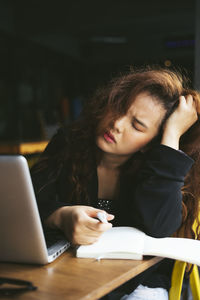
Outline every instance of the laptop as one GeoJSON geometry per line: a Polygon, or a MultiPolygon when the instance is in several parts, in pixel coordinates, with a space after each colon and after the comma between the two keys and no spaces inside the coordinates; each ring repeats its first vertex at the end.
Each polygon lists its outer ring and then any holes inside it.
{"type": "MultiPolygon", "coordinates": [[[[56,234],[57,241],[47,247],[47,243],[40,218],[31,178],[27,161],[25,157],[21,155],[0,155],[0,262],[32,263],[30,264],[46,264],[52,262],[66,250],[70,247],[70,243],[64,237],[61,233],[56,234]]],[[[51,231],[47,233],[51,236],[51,231]]]]}

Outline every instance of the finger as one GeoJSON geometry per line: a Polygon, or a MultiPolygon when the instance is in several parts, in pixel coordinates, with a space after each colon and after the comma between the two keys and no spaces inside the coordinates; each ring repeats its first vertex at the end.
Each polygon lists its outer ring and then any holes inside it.
{"type": "Polygon", "coordinates": [[[192,111],[196,114],[194,115],[197,115],[197,109],[196,102],[193,97],[193,96],[189,94],[189,95],[186,96],[186,100],[189,107],[191,107],[192,111]]]}
{"type": "Polygon", "coordinates": [[[93,218],[97,218],[97,213],[101,211],[104,212],[102,210],[91,207],[88,207],[86,211],[86,212],[88,216],[93,218]]]}
{"type": "Polygon", "coordinates": [[[116,217],[114,215],[106,213],[107,220],[110,221],[114,219],[116,217]]]}
{"type": "MultiPolygon", "coordinates": [[[[96,214],[97,216],[97,212],[94,217],[88,216],[86,213],[84,224],[87,228],[87,229],[91,230],[98,231],[99,227],[99,224],[104,224],[97,218],[96,214]]],[[[110,223],[105,223],[108,224],[110,223]]]]}
{"type": "Polygon", "coordinates": [[[97,213],[98,214],[100,212],[104,213],[106,215],[106,219],[109,221],[114,219],[114,215],[110,214],[103,210],[98,209],[90,207],[88,211],[87,212],[88,216],[93,218],[97,218],[98,219],[97,213]]]}
{"type": "Polygon", "coordinates": [[[114,219],[115,216],[106,212],[107,211],[102,210],[98,210],[96,213],[96,217],[98,218],[98,214],[99,212],[104,214],[106,219],[109,221],[113,219],[114,219]]]}
{"type": "Polygon", "coordinates": [[[98,233],[102,233],[102,232],[106,231],[112,227],[112,224],[110,223],[103,223],[100,221],[99,220],[90,218],[89,222],[88,222],[84,225],[86,226],[88,230],[94,231],[98,233]]]}
{"type": "Polygon", "coordinates": [[[185,96],[187,104],[194,104],[194,101],[193,96],[189,94],[190,95],[187,95],[185,96]]]}
{"type": "Polygon", "coordinates": [[[185,96],[180,96],[180,101],[179,105],[180,109],[181,107],[185,109],[195,109],[196,112],[196,105],[194,99],[192,95],[189,94],[185,96]]]}
{"type": "Polygon", "coordinates": [[[179,99],[179,104],[177,108],[179,110],[185,108],[187,106],[187,102],[185,96],[180,96],[179,99]]]}
{"type": "Polygon", "coordinates": [[[108,230],[112,227],[112,223],[105,223],[99,222],[96,226],[98,232],[103,232],[108,230]]]}
{"type": "Polygon", "coordinates": [[[182,95],[179,97],[179,103],[185,103],[186,101],[186,97],[182,95]]]}

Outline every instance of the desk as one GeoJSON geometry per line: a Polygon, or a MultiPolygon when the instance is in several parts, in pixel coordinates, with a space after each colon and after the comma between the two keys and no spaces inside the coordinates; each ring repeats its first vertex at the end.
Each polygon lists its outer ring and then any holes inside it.
{"type": "Polygon", "coordinates": [[[0,143],[0,154],[20,154],[24,155],[37,153],[39,152],[43,152],[48,143],[48,141],[35,141],[33,142],[24,142],[18,143],[16,142],[0,143]]]}
{"type": "Polygon", "coordinates": [[[7,297],[5,299],[36,300],[94,300],[100,298],[135,276],[162,260],[162,258],[156,257],[146,258],[142,261],[126,260],[103,260],[99,261],[92,259],[80,258],[76,258],[70,250],[62,255],[55,261],[49,265],[41,266],[14,264],[0,263],[0,276],[17,278],[31,281],[38,287],[37,291],[29,292],[11,298],[7,297]]]}

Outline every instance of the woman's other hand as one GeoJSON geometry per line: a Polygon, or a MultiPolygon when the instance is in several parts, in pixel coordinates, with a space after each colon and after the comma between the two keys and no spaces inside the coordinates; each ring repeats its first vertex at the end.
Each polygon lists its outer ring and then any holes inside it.
{"type": "MultiPolygon", "coordinates": [[[[46,224],[51,227],[56,227],[62,230],[66,236],[69,241],[74,245],[78,245],[91,244],[97,241],[103,232],[111,228],[113,224],[109,223],[104,223],[100,222],[97,218],[97,212],[103,211],[89,206],[81,206],[75,205],[77,206],[68,206],[62,207],[57,210],[47,219],[46,224]]],[[[105,212],[108,221],[113,220],[114,216],[105,212]]]]}
{"type": "Polygon", "coordinates": [[[179,148],[179,140],[182,135],[196,122],[198,118],[195,101],[193,99],[192,95],[188,95],[186,96],[180,96],[179,100],[179,104],[177,108],[170,116],[167,120],[164,127],[163,136],[161,142],[161,144],[171,147],[178,150],[179,148]]]}

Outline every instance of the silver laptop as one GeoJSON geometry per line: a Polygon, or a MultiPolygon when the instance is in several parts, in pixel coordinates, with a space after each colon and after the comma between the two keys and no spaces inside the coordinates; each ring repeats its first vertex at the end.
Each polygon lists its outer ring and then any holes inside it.
{"type": "MultiPolygon", "coordinates": [[[[63,238],[57,241],[48,247],[43,230],[40,218],[35,196],[27,161],[24,156],[18,155],[13,156],[9,155],[0,155],[0,261],[40,264],[46,264],[53,261],[67,249],[70,247],[70,243],[63,238]]],[[[58,233],[57,238],[60,238],[58,233]]]]}

